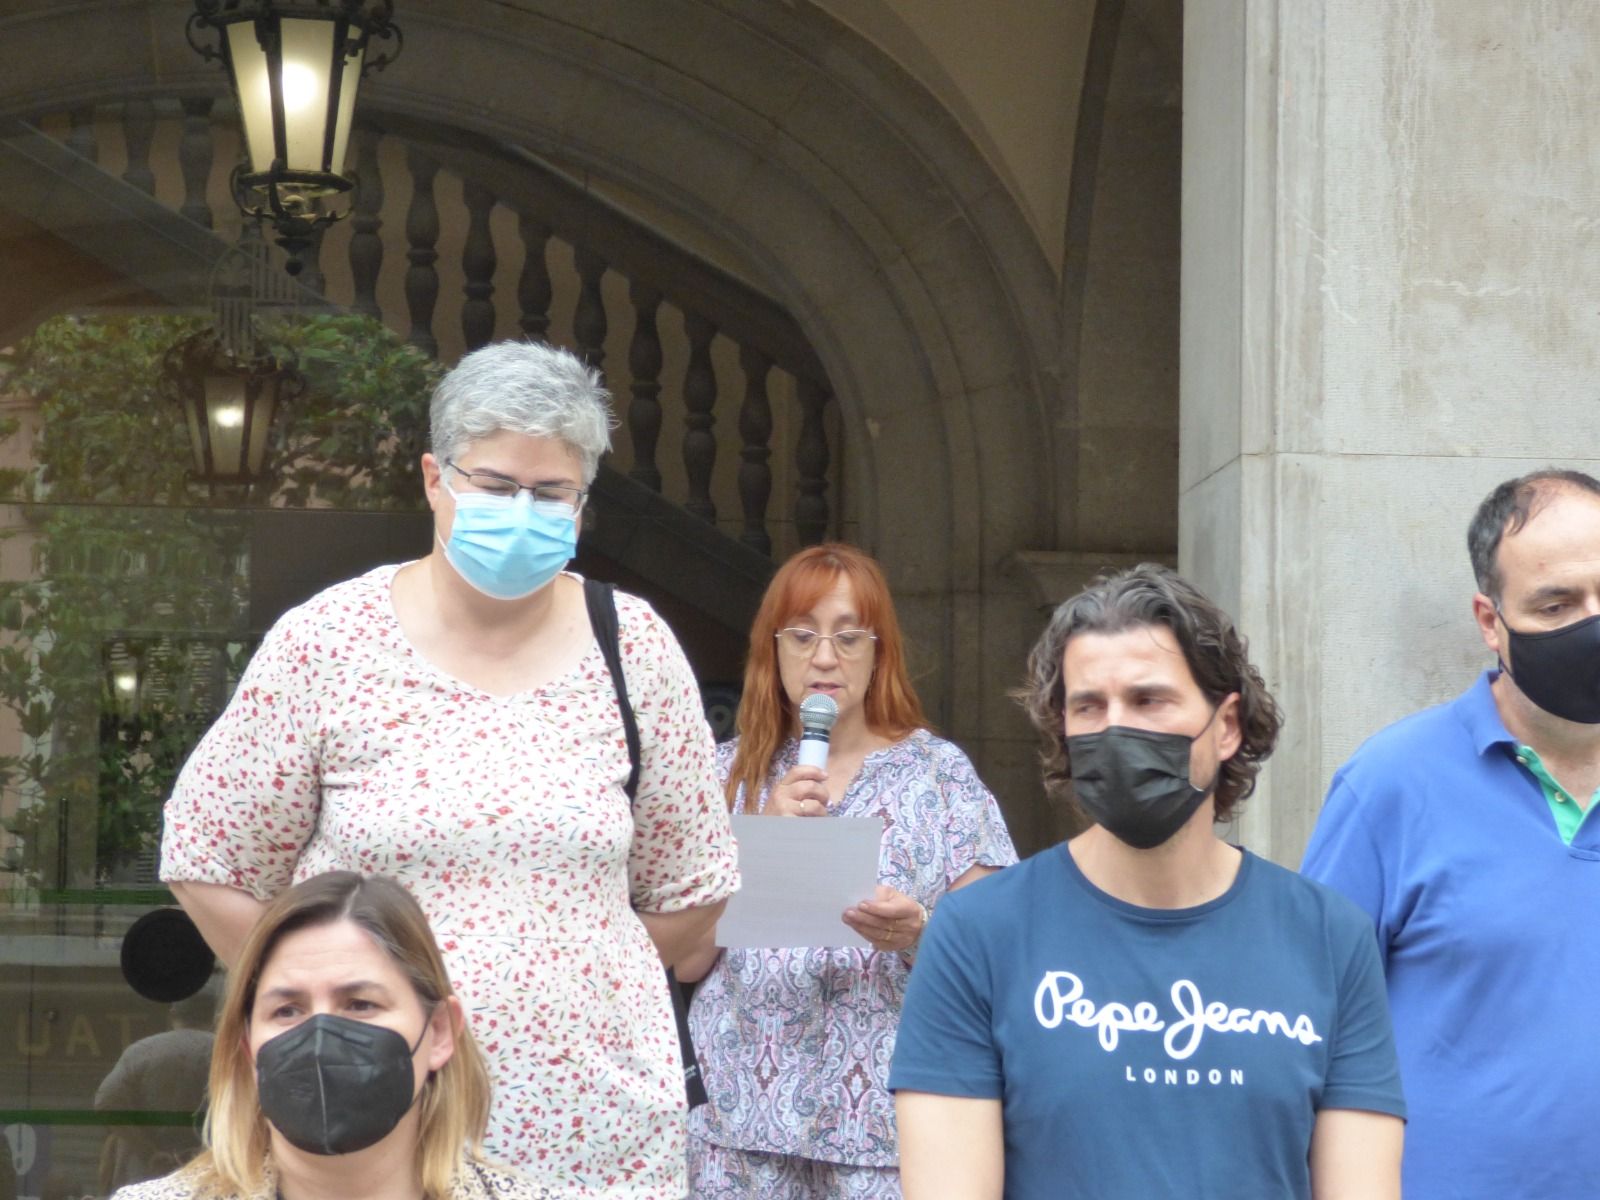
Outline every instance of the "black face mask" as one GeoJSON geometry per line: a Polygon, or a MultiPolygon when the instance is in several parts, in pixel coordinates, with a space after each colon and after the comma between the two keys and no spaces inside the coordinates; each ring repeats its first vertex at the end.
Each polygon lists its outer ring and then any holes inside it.
{"type": "Polygon", "coordinates": [[[1117,726],[1099,732],[1066,737],[1074,795],[1089,817],[1130,847],[1150,850],[1172,838],[1216,787],[1194,788],[1190,782],[1190,750],[1197,737],[1117,726]]]}
{"type": "Polygon", "coordinates": [[[1526,633],[1512,629],[1496,608],[1509,636],[1508,646],[1514,671],[1502,666],[1532,703],[1554,716],[1577,723],[1600,724],[1600,614],[1548,632],[1526,633]]]}
{"type": "Polygon", "coordinates": [[[428,1026],[409,1049],[402,1035],[383,1027],[329,1014],[318,1014],[263,1044],[256,1057],[259,1104],[268,1121],[292,1144],[304,1152],[322,1155],[343,1155],[371,1147],[392,1132],[420,1094],[414,1082],[413,1056],[428,1026]]]}

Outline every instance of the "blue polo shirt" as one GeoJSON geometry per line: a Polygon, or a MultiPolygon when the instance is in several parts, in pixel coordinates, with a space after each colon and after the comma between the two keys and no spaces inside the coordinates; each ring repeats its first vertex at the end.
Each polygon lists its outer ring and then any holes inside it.
{"type": "Polygon", "coordinates": [[[1404,1163],[1406,1196],[1458,1200],[1593,1200],[1600,1195],[1600,1157],[1591,1146],[1600,1091],[1600,1039],[1595,1014],[1600,991],[1600,820],[1585,820],[1564,840],[1539,779],[1518,758],[1518,746],[1500,718],[1490,689],[1492,670],[1456,701],[1405,718],[1369,739],[1336,775],[1304,860],[1303,873],[1345,893],[1369,914],[1378,932],[1409,1114],[1404,1163]]]}

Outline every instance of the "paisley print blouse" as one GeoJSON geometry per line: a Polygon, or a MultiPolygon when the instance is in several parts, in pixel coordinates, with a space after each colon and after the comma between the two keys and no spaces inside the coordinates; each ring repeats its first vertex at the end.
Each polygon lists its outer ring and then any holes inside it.
{"type": "MultiPolygon", "coordinates": [[[[903,954],[839,948],[725,951],[695,993],[689,1021],[711,1102],[690,1114],[691,1132],[715,1145],[862,1166],[894,1167],[898,1160],[892,1096],[885,1087],[903,998],[912,965],[903,954]]],[[[1017,858],[996,802],[958,747],[925,731],[919,731],[867,757],[834,815],[884,817],[886,828],[880,851],[879,880],[931,908],[955,880],[975,865],[1003,867],[1017,858]]],[[[777,754],[771,779],[780,779],[795,763],[797,748],[792,740],[777,754]]],[[[726,777],[737,742],[718,747],[718,769],[726,777]]]]}

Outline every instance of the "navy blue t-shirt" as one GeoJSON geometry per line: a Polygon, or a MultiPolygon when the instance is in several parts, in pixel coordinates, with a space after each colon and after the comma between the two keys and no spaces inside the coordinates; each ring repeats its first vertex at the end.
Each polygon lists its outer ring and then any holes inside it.
{"type": "Polygon", "coordinates": [[[1180,910],[1145,909],[1121,902],[1088,882],[1064,844],[943,898],[923,940],[905,1001],[890,1078],[890,1088],[1002,1101],[1006,1200],[1067,1197],[1303,1198],[1310,1196],[1308,1154],[1316,1112],[1325,1107],[1405,1114],[1376,940],[1370,922],[1349,900],[1247,852],[1230,890],[1206,905],[1180,910]]]}

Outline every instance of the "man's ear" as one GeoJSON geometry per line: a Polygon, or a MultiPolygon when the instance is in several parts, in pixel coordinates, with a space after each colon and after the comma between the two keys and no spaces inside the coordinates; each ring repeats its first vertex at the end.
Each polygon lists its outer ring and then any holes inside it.
{"type": "Polygon", "coordinates": [[[1220,732],[1219,743],[1219,761],[1225,762],[1237,754],[1242,744],[1241,707],[1243,703],[1239,692],[1231,692],[1219,705],[1216,717],[1220,732]]]}
{"type": "Polygon", "coordinates": [[[1484,642],[1491,652],[1503,659],[1505,655],[1502,643],[1502,630],[1503,626],[1495,607],[1495,602],[1485,594],[1480,592],[1474,595],[1472,603],[1474,618],[1484,642]]]}

